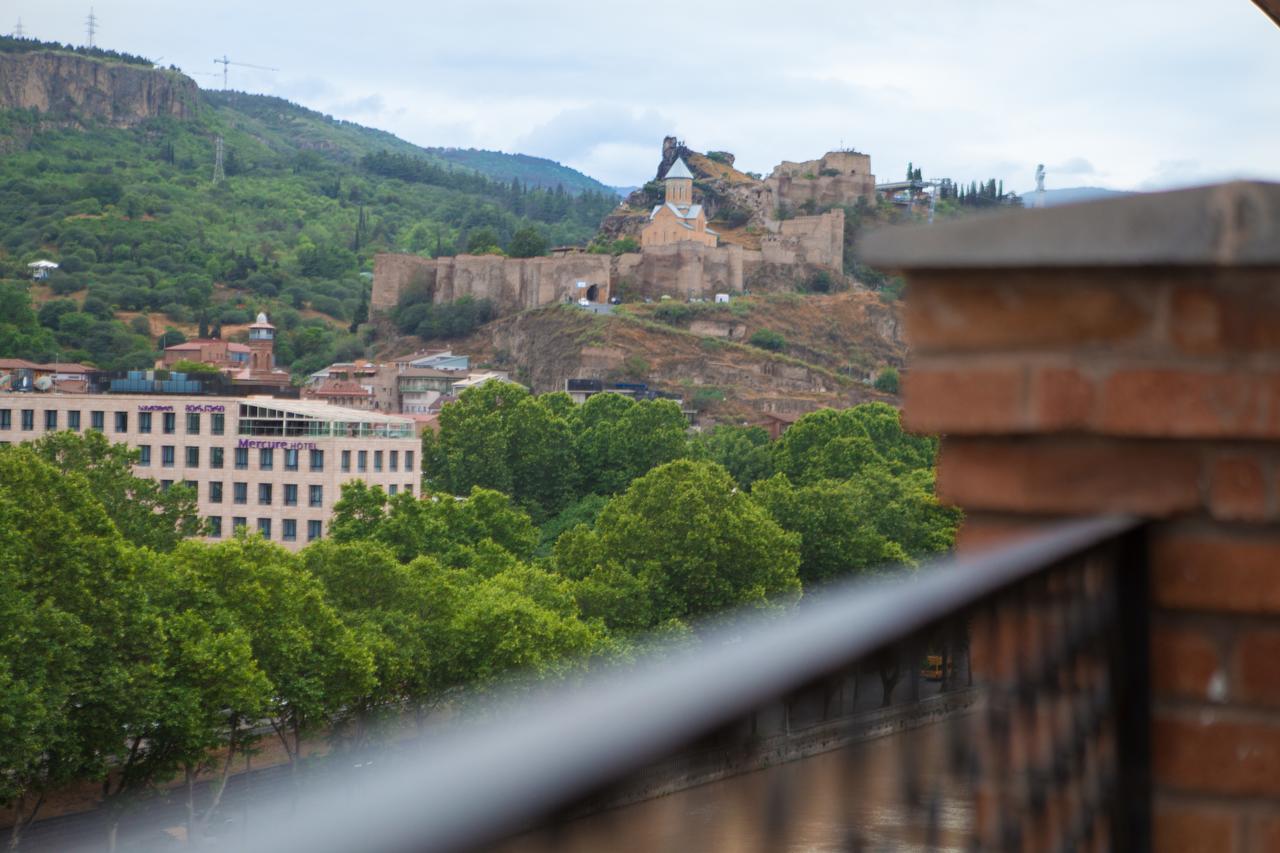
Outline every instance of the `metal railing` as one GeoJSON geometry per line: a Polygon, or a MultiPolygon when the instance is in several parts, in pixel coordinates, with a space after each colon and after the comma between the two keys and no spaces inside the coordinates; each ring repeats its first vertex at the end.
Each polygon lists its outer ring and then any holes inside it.
{"type": "Polygon", "coordinates": [[[756,616],[708,630],[696,647],[516,702],[506,713],[464,723],[420,746],[399,750],[355,782],[348,776],[307,793],[278,819],[258,819],[224,849],[336,851],[583,850],[1145,850],[1149,845],[1146,577],[1143,528],[1131,519],[1099,518],[1062,524],[1017,544],[977,556],[942,561],[895,583],[841,585],[812,596],[789,616],[756,616]]]}

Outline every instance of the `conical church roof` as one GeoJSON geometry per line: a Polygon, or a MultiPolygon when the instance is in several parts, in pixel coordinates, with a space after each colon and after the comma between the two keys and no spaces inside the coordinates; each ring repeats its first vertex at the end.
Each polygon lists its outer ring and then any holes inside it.
{"type": "Polygon", "coordinates": [[[677,159],[668,170],[663,180],[680,179],[687,179],[692,180],[693,176],[681,157],[677,159]]]}

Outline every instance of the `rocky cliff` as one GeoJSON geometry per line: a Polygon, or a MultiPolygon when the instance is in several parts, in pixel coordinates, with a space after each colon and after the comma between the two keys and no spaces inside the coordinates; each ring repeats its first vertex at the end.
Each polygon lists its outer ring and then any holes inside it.
{"type": "Polygon", "coordinates": [[[198,108],[199,94],[195,82],[180,73],[50,51],[0,55],[0,109],[33,109],[52,120],[77,124],[99,122],[118,127],[131,127],[152,118],[167,116],[179,119],[191,118],[198,108]]]}

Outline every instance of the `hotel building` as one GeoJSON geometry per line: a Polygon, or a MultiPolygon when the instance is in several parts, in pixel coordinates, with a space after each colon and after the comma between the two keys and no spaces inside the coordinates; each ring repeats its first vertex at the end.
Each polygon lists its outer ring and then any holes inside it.
{"type": "Polygon", "coordinates": [[[418,491],[420,446],[412,418],[338,407],[318,401],[273,398],[104,393],[0,393],[0,443],[17,443],[62,430],[103,432],[112,443],[124,443],[140,452],[135,473],[167,484],[184,483],[196,490],[200,514],[209,521],[208,538],[228,537],[236,527],[245,527],[294,550],[324,535],[342,484],[357,478],[391,493],[418,491]]]}

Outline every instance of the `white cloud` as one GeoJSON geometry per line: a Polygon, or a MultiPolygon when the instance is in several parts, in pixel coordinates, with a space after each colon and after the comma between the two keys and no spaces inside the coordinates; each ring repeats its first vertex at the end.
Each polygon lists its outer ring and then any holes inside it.
{"type": "MultiPolygon", "coordinates": [[[[1280,135],[1280,34],[1249,0],[985,0],[981,3],[944,3],[937,0],[793,0],[781,8],[771,0],[650,0],[641,15],[626,6],[582,0],[480,0],[451,4],[396,0],[353,8],[330,0],[229,0],[211,7],[162,0],[116,0],[100,9],[100,44],[154,56],[196,71],[214,71],[213,56],[283,69],[277,73],[232,67],[233,85],[280,94],[321,110],[382,127],[420,144],[487,147],[549,156],[614,183],[638,184],[653,175],[662,134],[675,132],[695,148],[732,150],[743,168],[765,172],[780,160],[810,158],[842,143],[870,153],[877,173],[896,177],[911,160],[931,175],[961,180],[1003,178],[1007,186],[1031,186],[1035,163],[1047,163],[1056,187],[1080,181],[1123,189],[1186,182],[1188,174],[1280,176],[1270,143],[1280,135]]],[[[84,0],[18,0],[25,29],[37,37],[83,41],[84,0]]]]}

